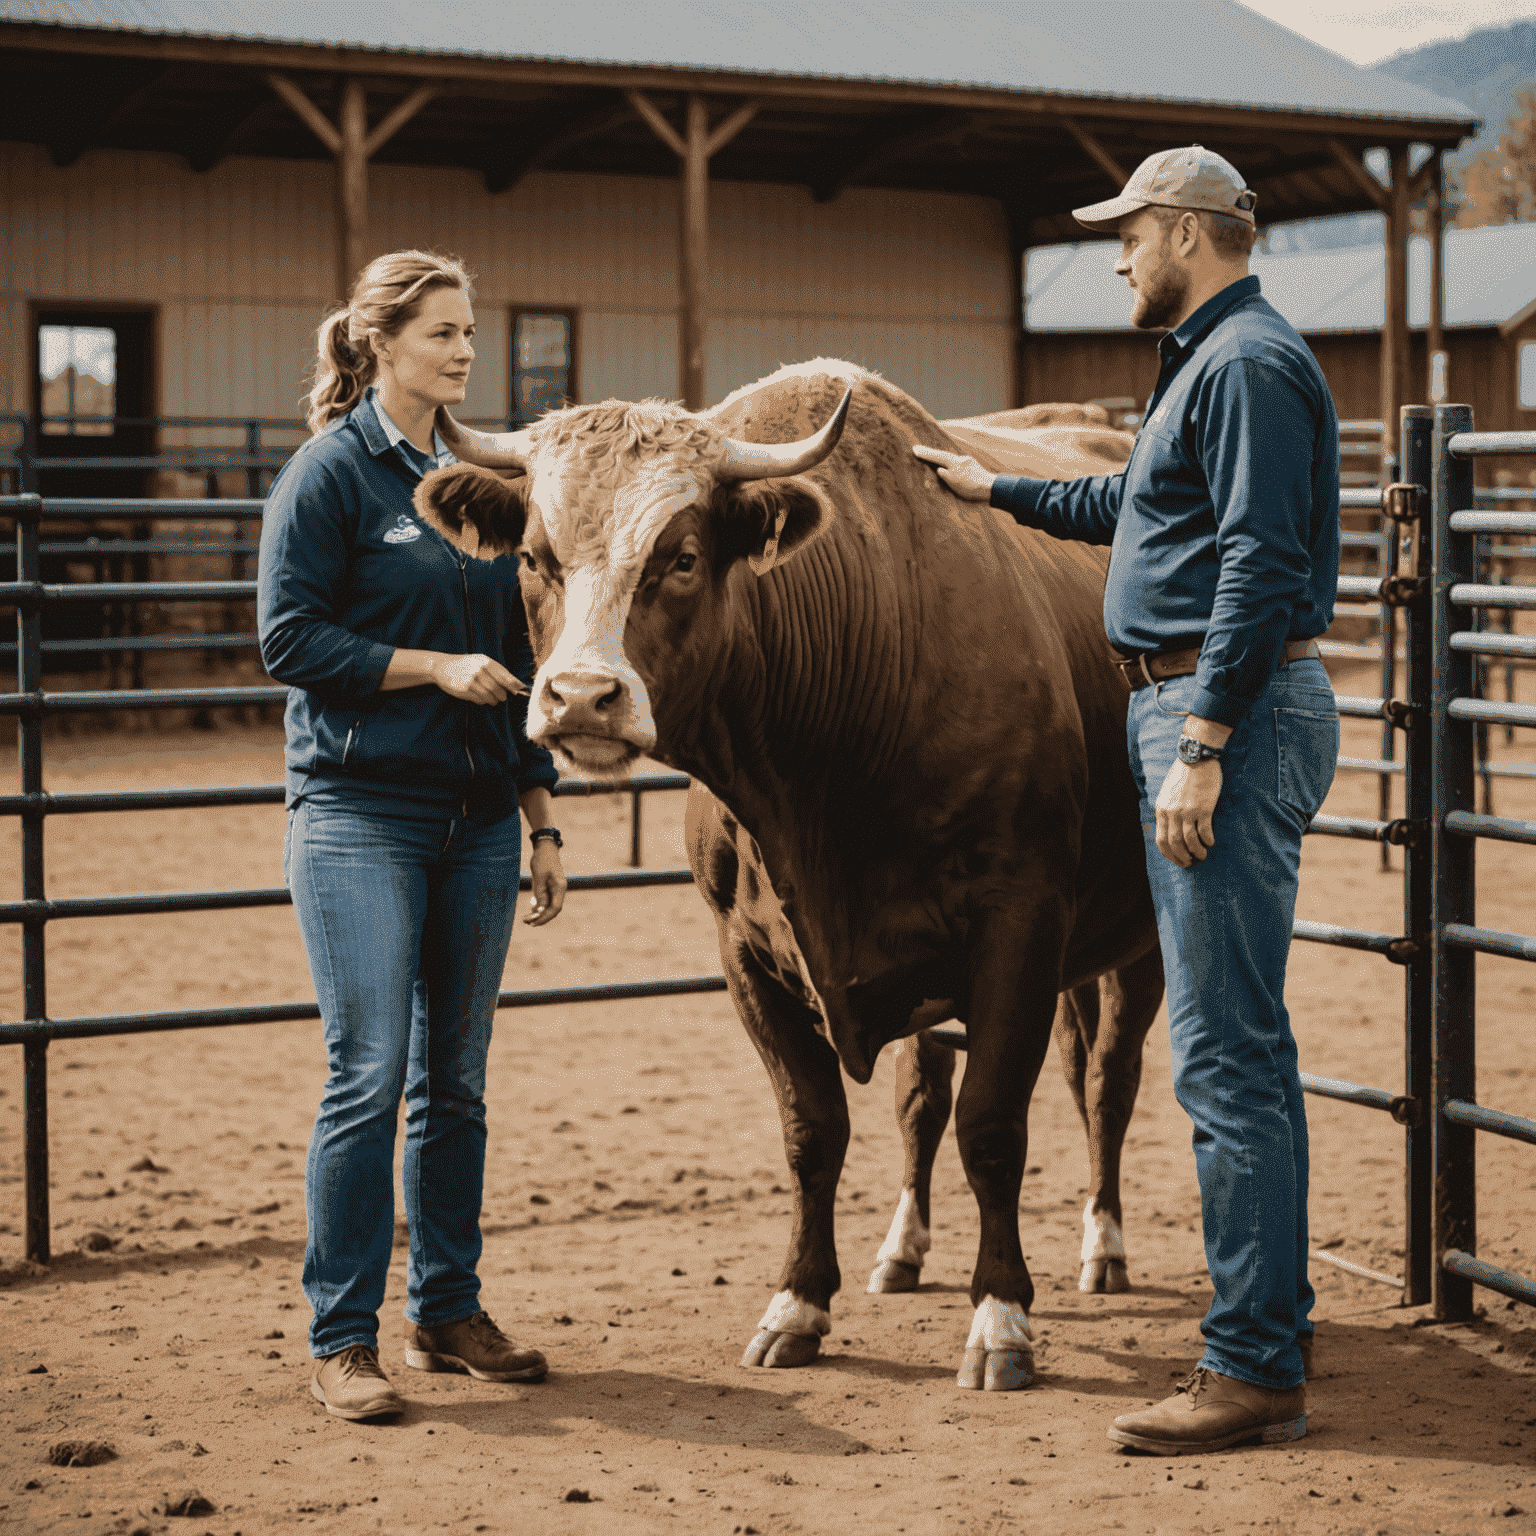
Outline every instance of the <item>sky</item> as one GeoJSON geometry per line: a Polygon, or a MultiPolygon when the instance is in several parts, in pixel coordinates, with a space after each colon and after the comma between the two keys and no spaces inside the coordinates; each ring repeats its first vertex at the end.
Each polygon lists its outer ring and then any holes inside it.
{"type": "Polygon", "coordinates": [[[1245,6],[1360,65],[1370,68],[1396,53],[1433,42],[1464,37],[1471,32],[1536,17],[1536,0],[1460,0],[1456,3],[1422,3],[1418,0],[1403,0],[1396,4],[1363,3],[1359,0],[1337,0],[1331,4],[1302,3],[1298,0],[1239,0],[1245,6]]]}

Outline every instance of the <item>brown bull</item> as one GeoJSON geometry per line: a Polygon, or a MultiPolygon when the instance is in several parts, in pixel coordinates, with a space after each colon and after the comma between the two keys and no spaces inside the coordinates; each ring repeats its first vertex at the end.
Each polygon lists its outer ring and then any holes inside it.
{"type": "Polygon", "coordinates": [[[1006,419],[957,423],[952,437],[899,389],[848,364],[821,362],[784,370],[700,416],[660,402],[573,407],[499,439],[458,430],[460,456],[527,476],[502,488],[469,469],[448,469],[424,481],[418,505],[453,527],[469,515],[487,545],[521,548],[523,592],[538,658],[528,730],[585,773],[611,774],[644,752],[693,776],[687,826],[690,864],[715,913],[730,993],[775,1086],[795,1193],[794,1230],[778,1290],[743,1363],[790,1367],[815,1358],[840,1281],[833,1232],[835,1194],[850,1129],[840,1067],[865,1084],[884,1045],[901,1041],[896,1090],[907,1160],[901,1200],[869,1289],[912,1289],[928,1245],[929,1172],[950,1110],[954,1053],[923,1032],[950,1016],[966,1022],[970,1048],[955,1115],[960,1152],[981,1216],[971,1297],[976,1311],[959,1378],[964,1387],[1011,1388],[1031,1381],[1030,1280],[1017,1229],[1029,1101],[1053,1028],[1088,1134],[1092,1170],[1082,1285],[1125,1288],[1118,1161],[1163,980],[1124,736],[1126,689],[1112,666],[1101,626],[1102,553],[1040,536],[955,500],[910,450],[919,442],[971,451],[996,466],[1074,474],[1104,446],[1081,432],[1056,451],[1011,443],[1006,419]]]}

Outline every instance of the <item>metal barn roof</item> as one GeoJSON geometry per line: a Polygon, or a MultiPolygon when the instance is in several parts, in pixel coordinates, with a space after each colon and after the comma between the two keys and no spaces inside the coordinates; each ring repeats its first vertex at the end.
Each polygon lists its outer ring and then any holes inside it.
{"type": "MultiPolygon", "coordinates": [[[[1250,269],[1260,277],[1265,297],[1304,335],[1380,331],[1384,317],[1385,250],[1377,245],[1253,256],[1250,269]]],[[[1536,302],[1536,222],[1472,229],[1448,229],[1444,237],[1444,322],[1447,329],[1508,326],[1536,302]]],[[[1031,333],[1129,332],[1129,296],[1124,281],[1113,273],[1118,247],[1113,241],[1035,250],[1028,259],[1027,314],[1031,333]]],[[[1429,317],[1429,248],[1427,239],[1414,236],[1409,245],[1408,311],[1410,327],[1425,328],[1429,317]]]]}
{"type": "Polygon", "coordinates": [[[1028,4],[981,0],[940,5],[931,0],[896,0],[828,5],[789,0],[767,5],[701,0],[573,0],[539,6],[510,6],[502,0],[434,0],[424,3],[191,0],[0,0],[0,21],[55,27],[452,57],[581,63],[758,76],[898,82],[1078,97],[1211,104],[1410,120],[1473,131],[1475,113],[1412,84],[1366,70],[1230,0],[1037,0],[1028,4]]]}

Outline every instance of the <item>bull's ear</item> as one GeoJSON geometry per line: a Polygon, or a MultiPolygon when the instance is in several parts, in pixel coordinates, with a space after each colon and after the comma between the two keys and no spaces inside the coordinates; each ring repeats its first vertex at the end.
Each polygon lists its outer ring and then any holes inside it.
{"type": "Polygon", "coordinates": [[[727,505],[728,548],[737,556],[744,556],[754,574],[760,577],[828,530],[834,517],[833,505],[822,490],[806,478],[792,477],[748,482],[729,487],[727,505]]]}
{"type": "Polygon", "coordinates": [[[475,528],[482,548],[499,554],[513,551],[523,538],[526,520],[527,478],[520,477],[510,482],[487,470],[461,462],[426,474],[413,493],[413,505],[428,523],[458,534],[467,522],[475,528]]]}

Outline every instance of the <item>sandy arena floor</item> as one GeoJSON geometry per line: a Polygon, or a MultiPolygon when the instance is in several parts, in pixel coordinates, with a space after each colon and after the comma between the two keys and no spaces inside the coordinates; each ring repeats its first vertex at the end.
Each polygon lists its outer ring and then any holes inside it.
{"type": "MultiPolygon", "coordinates": [[[[1436,1327],[1389,1291],[1316,1262],[1319,1380],[1309,1389],[1310,1437],[1295,1446],[1175,1460],[1111,1455],[1103,1431],[1113,1414],[1162,1396],[1194,1360],[1207,1297],[1188,1126],[1169,1089],[1165,1030],[1155,1027],[1127,1155],[1126,1222],[1134,1292],[1088,1297],[1074,1290],[1086,1161],[1082,1136],[1060,1074],[1049,1063],[1036,1097],[1022,1210],[1044,1345],[1036,1386],[1008,1396],[958,1391],[977,1218],[950,1138],[935,1173],[935,1247],[919,1293],[871,1298],[862,1288],[893,1208],[901,1165],[886,1061],[869,1089],[850,1091],[855,1132],[840,1197],[841,1293],[822,1360],[800,1372],[745,1372],[736,1363],[772,1290],[789,1225],[779,1125],[766,1078],[723,994],[648,1002],[502,1012],[492,1053],[483,1297],[491,1314],[552,1359],[545,1385],[507,1388],[407,1371],[399,1347],[402,1247],[384,1320],[384,1357],[411,1403],[399,1424],[349,1425],[330,1419],[308,1393],[301,1170],[324,1065],[317,1025],[291,1024],[55,1044],[49,1055],[55,1263],[43,1273],[21,1264],[21,1052],[0,1050],[0,1531],[244,1533],[311,1527],[328,1532],[678,1533],[1120,1531],[1461,1532],[1536,1528],[1536,1319],[1490,1293],[1474,1325],[1436,1327]],[[118,1456],[94,1468],[50,1466],[47,1447],[66,1438],[105,1438],[118,1456]],[[155,1513],[190,1488],[210,1507],[195,1519],[155,1513]]],[[[49,929],[49,1011],[54,1017],[313,996],[291,912],[58,922],[49,929]]],[[[280,883],[281,810],[255,809],[58,818],[48,824],[49,895],[280,883]]],[[[713,922],[690,888],[578,895],[551,929],[517,932],[506,980],[513,987],[716,972],[713,922]]],[[[1313,1243],[1380,1270],[1401,1268],[1402,1133],[1382,1115],[1313,1099],[1313,1243]]],[[[1402,1081],[1401,972],[1368,956],[1298,944],[1289,994],[1307,1070],[1393,1087],[1402,1081]]],[[[279,732],[229,727],[209,735],[73,737],[48,744],[50,788],[263,782],[279,777],[279,732]]],[[[1530,1113],[1532,974],[1515,962],[1480,961],[1479,1099],[1530,1113]]],[[[1400,885],[1367,845],[1309,839],[1300,915],[1400,932],[1400,885]]],[[[1481,1254],[1530,1273],[1536,1176],[1532,1150],[1486,1137],[1480,1144],[1481,1254]]],[[[612,869],[627,857],[627,800],[564,801],[568,868],[612,869]]],[[[1531,931],[1532,856],[1516,847],[1482,846],[1480,922],[1531,931]]],[[[681,864],[681,795],[647,800],[647,861],[681,864]]],[[[0,1019],[20,1017],[19,935],[0,932],[0,1019]]],[[[1343,779],[1328,808],[1373,815],[1375,781],[1343,779]]],[[[0,891],[19,896],[17,827],[0,826],[0,891]]],[[[1499,810],[1536,817],[1536,790],[1501,786],[1499,810]]],[[[1373,728],[1349,724],[1345,751],[1376,756],[1373,728]]]]}

